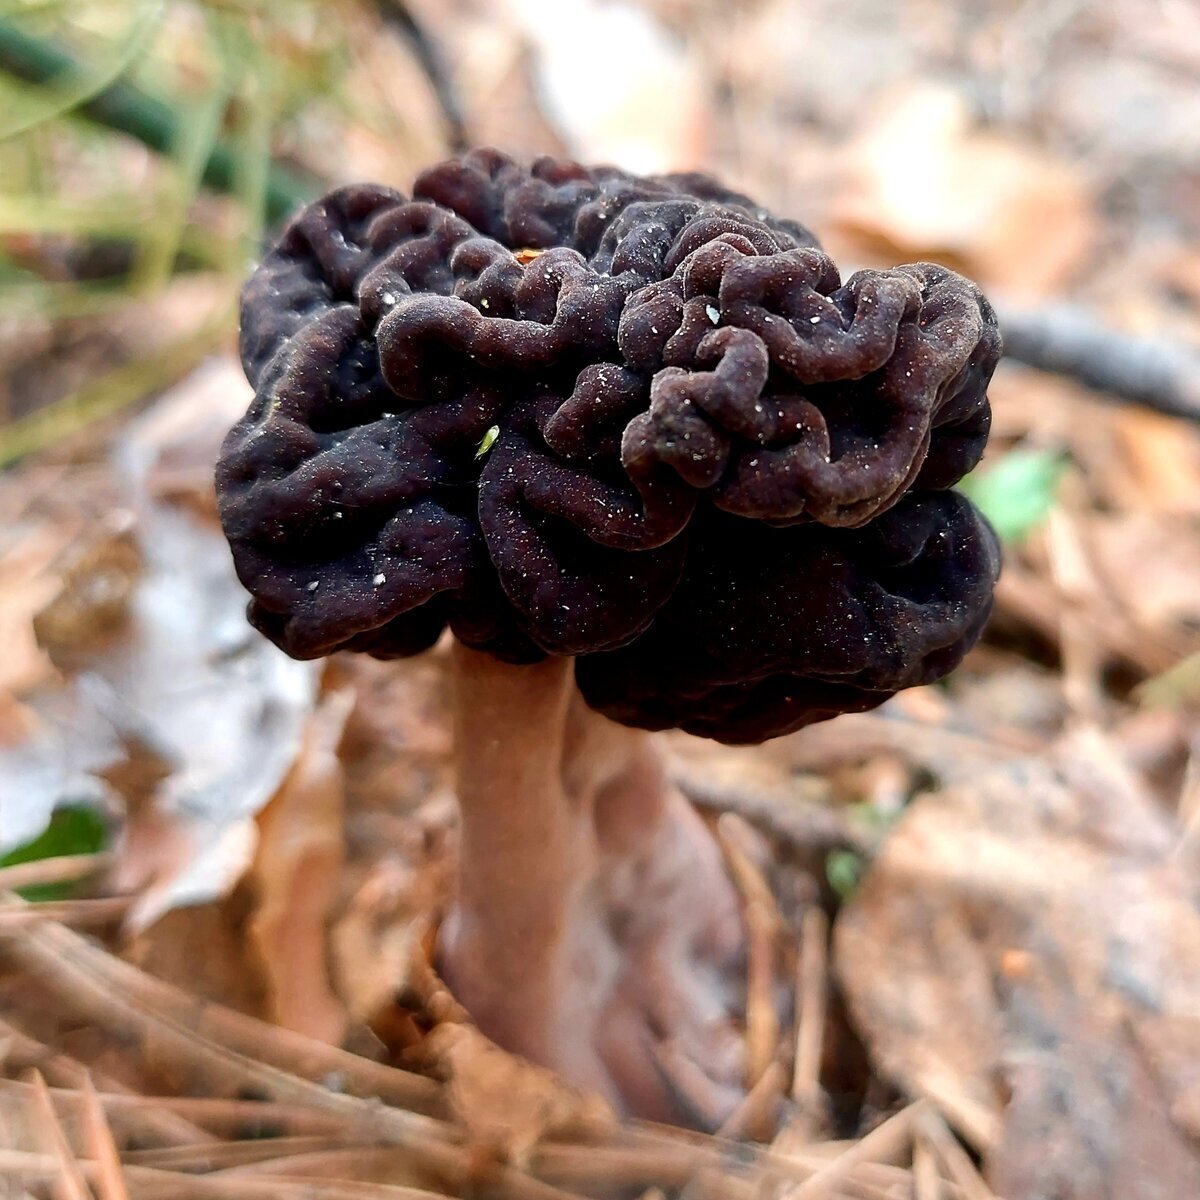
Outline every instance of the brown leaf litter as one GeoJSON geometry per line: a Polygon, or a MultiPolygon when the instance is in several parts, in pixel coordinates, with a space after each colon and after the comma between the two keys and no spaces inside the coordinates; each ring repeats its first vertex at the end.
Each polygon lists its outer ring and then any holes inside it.
{"type": "Polygon", "coordinates": [[[1002,1196],[1184,1196],[1200,1191],[1197,1049],[1200,1045],[1200,914],[1193,862],[1180,855],[1180,829],[1118,762],[1103,735],[1093,729],[1068,737],[1052,762],[1024,760],[963,786],[919,797],[892,831],[867,879],[838,922],[834,959],[852,1011],[882,1069],[910,1090],[934,1099],[983,1155],[994,1186],[1002,1196]]]}

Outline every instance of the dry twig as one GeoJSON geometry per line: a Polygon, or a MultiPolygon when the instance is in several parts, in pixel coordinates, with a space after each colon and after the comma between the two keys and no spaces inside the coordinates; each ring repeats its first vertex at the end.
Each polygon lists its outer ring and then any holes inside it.
{"type": "Polygon", "coordinates": [[[72,882],[97,873],[110,867],[114,858],[108,853],[57,856],[0,868],[0,893],[31,886],[72,882]]]}
{"type": "Polygon", "coordinates": [[[826,1200],[833,1195],[841,1183],[849,1178],[856,1167],[867,1163],[893,1162],[907,1152],[911,1146],[914,1126],[924,1108],[923,1101],[916,1101],[884,1122],[815,1173],[804,1183],[787,1194],[787,1200],[826,1200]]]}
{"type": "Polygon", "coordinates": [[[97,1162],[96,1185],[100,1200],[129,1200],[129,1195],[114,1137],[91,1081],[85,1076],[82,1090],[84,1122],[84,1137],[89,1156],[97,1162]]]}
{"type": "Polygon", "coordinates": [[[51,1179],[52,1187],[59,1200],[91,1200],[91,1194],[56,1112],[45,1082],[40,1073],[35,1070],[30,1074],[34,1098],[34,1108],[40,1119],[39,1127],[51,1151],[51,1156],[57,1167],[51,1179]]]}
{"type": "Polygon", "coordinates": [[[738,814],[726,812],[718,820],[718,834],[735,881],[742,896],[748,950],[746,1020],[746,1086],[752,1089],[777,1055],[780,1041],[780,1023],[775,1001],[776,939],[785,926],[771,889],[748,851],[753,834],[738,814]]]}
{"type": "Polygon", "coordinates": [[[1132,336],[1105,326],[1083,308],[1063,305],[1029,310],[1001,307],[1000,318],[1007,357],[1038,369],[1072,378],[1089,388],[1141,404],[1167,414],[1200,422],[1200,355],[1190,348],[1164,340],[1132,336]]]}

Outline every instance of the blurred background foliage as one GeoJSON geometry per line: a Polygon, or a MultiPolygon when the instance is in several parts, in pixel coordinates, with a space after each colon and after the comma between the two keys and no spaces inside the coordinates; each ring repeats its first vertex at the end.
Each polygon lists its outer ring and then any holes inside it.
{"type": "Polygon", "coordinates": [[[467,141],[620,162],[636,170],[705,167],[816,227],[835,257],[852,267],[931,257],[972,274],[998,299],[1036,302],[1067,297],[1131,332],[1191,338],[1200,283],[1200,8],[1188,0],[1114,0],[1104,5],[971,0],[207,0],[0,0],[0,466],[53,443],[177,379],[233,331],[237,286],[261,244],[264,228],[331,183],[366,177],[405,187],[417,168],[467,141]]]}
{"type": "Polygon", "coordinates": [[[7,369],[0,401],[0,463],[11,462],[174,380],[229,336],[235,322],[235,294],[263,238],[264,227],[320,192],[322,180],[337,174],[347,141],[424,150],[444,137],[420,107],[402,106],[373,76],[365,43],[381,33],[402,39],[410,28],[399,15],[389,35],[386,7],[341,0],[208,0],[202,3],[161,0],[9,0],[0,7],[0,337],[24,369],[7,369]],[[119,339],[124,328],[136,331],[140,351],[132,356],[79,345],[79,341],[119,339]]]}

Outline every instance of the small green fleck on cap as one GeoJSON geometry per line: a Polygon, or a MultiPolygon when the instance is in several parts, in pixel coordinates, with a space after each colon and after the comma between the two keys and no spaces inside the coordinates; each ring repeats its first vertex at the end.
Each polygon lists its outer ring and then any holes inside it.
{"type": "Polygon", "coordinates": [[[475,454],[475,459],[480,459],[487,455],[494,445],[499,437],[500,429],[499,425],[493,425],[486,431],[477,448],[475,454]]]}

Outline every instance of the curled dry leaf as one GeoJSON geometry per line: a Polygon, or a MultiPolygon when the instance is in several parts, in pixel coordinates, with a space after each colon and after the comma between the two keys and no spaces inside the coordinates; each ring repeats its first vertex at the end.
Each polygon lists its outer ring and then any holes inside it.
{"type": "Polygon", "coordinates": [[[1056,765],[1030,759],[999,768],[971,783],[919,798],[898,825],[837,925],[834,956],[854,1016],[882,1070],[909,1089],[934,1099],[984,1154],[989,1175],[1006,1200],[1051,1196],[1066,1200],[1183,1196],[1200,1194],[1200,1075],[1195,1068],[1200,1006],[1200,919],[1195,882],[1176,855],[1180,832],[1126,770],[1098,732],[1064,741],[1056,765]]]}
{"type": "Polygon", "coordinates": [[[343,831],[344,773],[336,751],[355,696],[348,688],[326,695],[309,719],[297,759],[273,798],[258,816],[259,839],[252,871],[259,903],[249,928],[265,970],[271,1018],[280,1026],[332,1044],[341,1044],[346,1026],[346,1011],[333,993],[326,964],[326,925],[338,893],[345,852],[343,831]]]}
{"type": "Polygon", "coordinates": [[[542,1138],[554,1135],[569,1135],[612,1126],[616,1118],[603,1098],[568,1086],[558,1075],[498,1048],[472,1025],[443,1022],[432,1031],[421,1045],[422,1056],[429,1069],[448,1080],[452,1109],[465,1126],[472,1143],[492,1150],[500,1159],[523,1165],[542,1138]]]}
{"type": "MultiPolygon", "coordinates": [[[[337,992],[354,1019],[381,1027],[403,1017],[398,1007],[398,998],[423,1014],[437,1008],[437,1017],[444,1017],[441,1007],[449,996],[430,966],[426,947],[431,937],[436,913],[444,907],[450,895],[446,861],[417,861],[417,856],[388,855],[371,866],[331,932],[331,948],[337,992]]],[[[409,1021],[401,1031],[385,1031],[402,1049],[419,1039],[419,1033],[409,1021]]]]}

